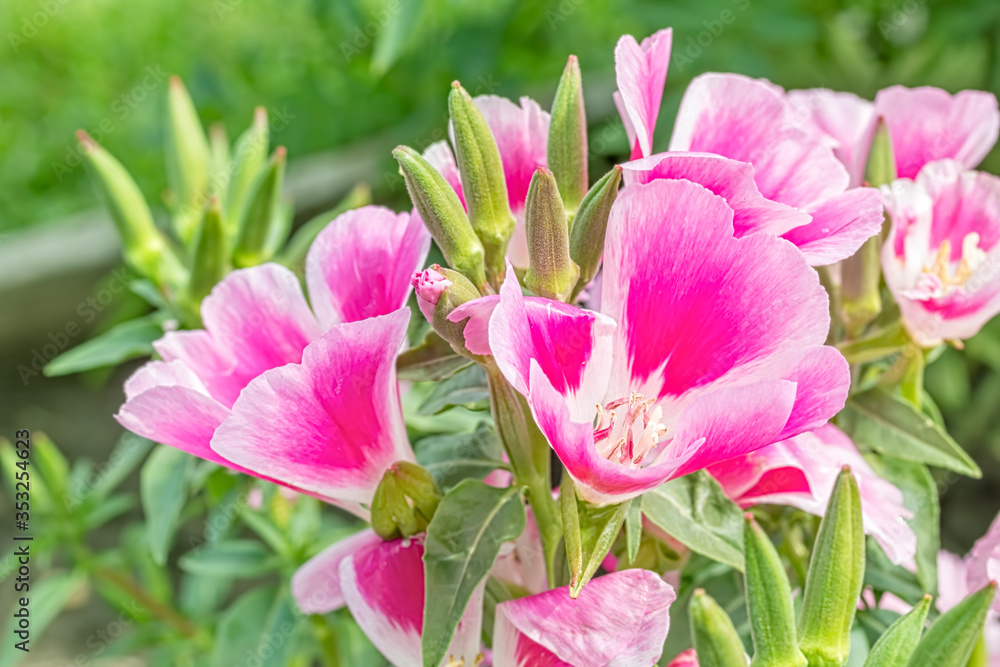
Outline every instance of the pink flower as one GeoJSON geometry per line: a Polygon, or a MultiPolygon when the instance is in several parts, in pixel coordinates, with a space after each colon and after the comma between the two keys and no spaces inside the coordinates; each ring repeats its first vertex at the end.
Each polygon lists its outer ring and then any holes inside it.
{"type": "Polygon", "coordinates": [[[898,302],[904,325],[915,341],[924,346],[934,346],[943,340],[968,339],[1000,310],[1000,178],[982,172],[964,171],[960,164],[950,159],[927,164],[914,179],[902,178],[883,188],[887,213],[891,221],[891,229],[882,250],[882,266],[887,284],[898,302]]]}
{"type": "MultiPolygon", "coordinates": [[[[991,524],[986,534],[975,543],[966,561],[967,569],[967,585],[969,593],[980,589],[992,581],[1000,581],[1000,515],[991,524]]],[[[993,611],[1000,614],[1000,595],[993,603],[993,611]]]]}
{"type": "Polygon", "coordinates": [[[395,357],[404,339],[410,311],[405,307],[411,274],[424,261],[431,240],[419,220],[378,207],[366,207],[340,215],[317,238],[307,256],[306,277],[313,309],[309,309],[296,276],[282,266],[267,264],[230,273],[202,303],[204,330],[169,332],[154,345],[164,360],[149,362],[125,382],[126,402],[115,416],[124,427],[140,435],[228,467],[306,492],[366,515],[360,504],[368,502],[385,468],[395,460],[413,458],[403,425],[395,373],[395,357]]]}
{"type": "MultiPolygon", "coordinates": [[[[519,106],[508,99],[492,95],[484,95],[473,99],[483,114],[495,137],[502,162],[510,207],[516,219],[517,224],[507,252],[507,258],[518,268],[528,267],[528,251],[524,216],[525,200],[532,176],[537,168],[547,166],[547,145],[550,116],[533,100],[527,97],[521,97],[519,106]]],[[[429,146],[422,156],[439,171],[456,192],[465,206],[464,192],[454,155],[447,142],[441,141],[429,146]]]]}
{"type": "Polygon", "coordinates": [[[652,153],[652,143],[668,69],[672,40],[672,30],[668,28],[658,31],[638,44],[632,35],[625,35],[620,38],[615,49],[615,64],[618,89],[614,94],[614,100],[625,127],[632,153],[631,158],[649,157],[652,153]]]}
{"type": "MultiPolygon", "coordinates": [[[[291,579],[292,592],[301,610],[308,614],[325,614],[346,605],[363,632],[380,652],[396,667],[422,667],[421,639],[425,598],[422,536],[383,542],[372,530],[363,530],[355,535],[332,545],[302,566],[291,579]]],[[[464,660],[464,665],[474,665],[479,654],[482,619],[483,587],[480,586],[470,600],[445,659],[464,660]]]]}
{"type": "Polygon", "coordinates": [[[497,604],[493,646],[494,665],[506,667],[639,667],[655,665],[662,652],[669,626],[669,607],[676,597],[673,588],[654,573],[639,569],[630,569],[593,579],[575,600],[569,597],[569,586],[497,604]]]}
{"type": "Polygon", "coordinates": [[[811,221],[783,232],[782,236],[800,248],[812,266],[830,264],[852,255],[865,240],[879,231],[883,218],[879,193],[876,189],[851,187],[848,171],[834,153],[829,137],[804,129],[782,89],[769,82],[730,74],[705,74],[693,80],[682,99],[670,144],[670,151],[691,151],[715,154],[751,164],[757,188],[769,200],[794,207],[811,216],[811,221]]]}
{"type": "Polygon", "coordinates": [[[1000,128],[1000,113],[995,95],[980,91],[962,91],[953,96],[938,88],[924,87],[910,89],[902,86],[893,86],[879,91],[873,103],[850,94],[821,89],[789,91],[788,98],[796,112],[796,118],[831,141],[838,156],[849,170],[853,184],[858,185],[862,179],[878,117],[883,119],[889,132],[899,178],[915,178],[921,169],[930,162],[943,159],[952,159],[969,169],[976,167],[996,142],[1000,128]]]}
{"type": "Polygon", "coordinates": [[[538,298],[524,298],[513,274],[509,274],[499,296],[479,298],[452,311],[453,322],[472,317],[466,328],[467,345],[478,353],[490,353],[510,384],[527,398],[537,423],[587,500],[599,504],[623,502],[669,480],[819,427],[843,407],[849,383],[847,363],[836,349],[823,345],[829,327],[828,300],[816,276],[792,245],[768,234],[733,236],[733,210],[720,198],[699,185],[684,180],[659,180],[623,189],[612,209],[608,225],[601,314],[538,298]]]}
{"type": "Polygon", "coordinates": [[[691,648],[683,652],[674,658],[674,660],[669,663],[668,667],[699,667],[697,656],[695,649],[691,648]]]}
{"type": "Polygon", "coordinates": [[[439,271],[432,267],[419,272],[415,272],[410,280],[414,289],[421,312],[429,322],[433,322],[434,310],[443,292],[453,283],[442,275],[439,271]]]}
{"type": "Polygon", "coordinates": [[[850,465],[860,488],[865,531],[877,539],[894,564],[908,563],[916,553],[916,537],[906,521],[913,514],[904,506],[902,492],[876,474],[857,450],[853,442],[835,426],[828,424],[815,430],[769,446],[741,457],[710,466],[709,471],[720,483],[727,494],[743,508],[762,503],[789,505],[818,516],[823,516],[838,474],[844,465],[850,465]]]}

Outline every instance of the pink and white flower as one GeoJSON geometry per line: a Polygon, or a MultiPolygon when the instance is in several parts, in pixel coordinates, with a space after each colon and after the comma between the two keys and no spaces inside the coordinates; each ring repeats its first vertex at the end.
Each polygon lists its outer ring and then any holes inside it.
{"type": "Polygon", "coordinates": [[[569,586],[497,604],[493,646],[494,665],[506,667],[638,667],[655,665],[661,654],[669,627],[669,609],[676,596],[673,588],[654,573],[647,570],[631,569],[592,579],[575,600],[569,596],[569,586]]]}
{"type": "MultiPolygon", "coordinates": [[[[473,99],[484,116],[496,140],[503,167],[510,208],[517,222],[506,256],[515,267],[527,268],[529,261],[524,215],[525,201],[532,176],[538,167],[547,167],[547,146],[550,117],[535,101],[527,97],[521,97],[519,106],[508,99],[493,95],[483,95],[473,99]]],[[[453,152],[446,141],[431,144],[422,156],[440,172],[455,190],[464,206],[465,198],[460,175],[453,152]]]]}
{"type": "Polygon", "coordinates": [[[306,278],[313,309],[307,304],[297,277],[286,268],[271,263],[233,272],[201,304],[205,330],[169,332],[153,345],[164,360],[147,363],[125,382],[126,402],[115,417],[124,427],[143,436],[231,468],[294,488],[353,510],[361,516],[385,468],[395,460],[414,459],[402,423],[394,361],[403,342],[410,311],[405,307],[412,272],[423,263],[431,238],[418,219],[379,207],[365,207],[339,216],[318,236],[307,257],[306,278]]]}
{"type": "Polygon", "coordinates": [[[963,340],[975,335],[984,324],[1000,311],[1000,178],[983,172],[965,171],[960,163],[950,160],[928,163],[914,179],[902,178],[883,188],[886,208],[892,227],[882,249],[882,265],[887,285],[898,302],[904,326],[916,342],[924,346],[934,346],[944,340],[963,340]]]}
{"type": "Polygon", "coordinates": [[[668,69],[672,42],[672,30],[668,28],[659,31],[646,38],[639,44],[632,35],[622,35],[615,48],[615,65],[618,88],[613,97],[623,122],[631,150],[631,160],[652,155],[652,142],[661,103],[663,91],[668,69]]]}
{"type": "Polygon", "coordinates": [[[507,380],[528,399],[534,418],[586,499],[595,504],[621,503],[669,480],[822,426],[844,405],[849,382],[847,363],[836,349],[823,345],[829,326],[828,299],[815,274],[792,245],[767,233],[734,237],[733,211],[724,200],[699,185],[685,180],[658,180],[624,188],[613,207],[608,224],[601,314],[538,298],[524,298],[514,275],[509,273],[499,295],[465,303],[449,316],[454,321],[472,318],[465,328],[468,348],[477,353],[490,353],[507,380]]]}
{"type": "Polygon", "coordinates": [[[721,484],[727,495],[744,508],[763,503],[792,506],[818,516],[824,515],[838,475],[843,466],[849,465],[858,483],[861,496],[864,530],[877,539],[893,563],[901,564],[910,562],[916,552],[916,537],[906,521],[914,515],[905,507],[902,492],[872,470],[849,437],[831,423],[814,430],[769,446],[741,457],[712,465],[707,469],[721,484]]]}

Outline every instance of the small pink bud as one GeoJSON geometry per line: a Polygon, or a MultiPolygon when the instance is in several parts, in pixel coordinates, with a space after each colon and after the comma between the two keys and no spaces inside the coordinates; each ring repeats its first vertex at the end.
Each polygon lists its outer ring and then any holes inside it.
{"type": "Polygon", "coordinates": [[[414,273],[411,279],[411,284],[414,288],[421,311],[429,321],[433,323],[434,310],[442,294],[453,282],[440,273],[438,264],[423,271],[414,273]]]}

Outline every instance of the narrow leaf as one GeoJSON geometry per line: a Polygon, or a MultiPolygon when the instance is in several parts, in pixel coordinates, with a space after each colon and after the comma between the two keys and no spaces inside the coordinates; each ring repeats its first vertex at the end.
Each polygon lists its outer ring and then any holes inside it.
{"type": "Polygon", "coordinates": [[[164,565],[180,515],[186,500],[186,487],[187,477],[194,461],[193,457],[183,451],[160,445],[150,456],[142,469],[140,477],[141,500],[146,519],[147,538],[152,555],[157,564],[164,565]]]}
{"type": "Polygon", "coordinates": [[[163,336],[162,317],[159,313],[123,322],[115,326],[104,333],[71,349],[52,360],[44,367],[44,374],[48,377],[56,377],[119,364],[130,359],[151,355],[154,351],[151,343],[163,336]]]}
{"type": "Polygon", "coordinates": [[[967,597],[946,613],[939,617],[927,631],[917,646],[909,663],[909,667],[922,667],[930,664],[936,667],[965,667],[981,637],[987,614],[996,594],[997,584],[993,582],[967,597]]]}

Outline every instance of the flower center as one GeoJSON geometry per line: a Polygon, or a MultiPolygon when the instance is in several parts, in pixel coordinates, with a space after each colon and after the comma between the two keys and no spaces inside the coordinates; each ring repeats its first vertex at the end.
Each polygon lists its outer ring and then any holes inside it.
{"type": "Polygon", "coordinates": [[[660,439],[668,429],[661,424],[662,410],[660,406],[652,407],[656,399],[643,400],[643,395],[632,391],[628,397],[614,400],[603,406],[597,404],[597,416],[595,420],[594,438],[599,454],[607,459],[638,468],[652,449],[656,447],[660,439]]]}
{"type": "Polygon", "coordinates": [[[980,236],[975,232],[971,232],[963,238],[961,258],[955,267],[951,259],[951,245],[949,240],[943,240],[931,266],[925,266],[912,291],[914,297],[921,299],[940,298],[957,289],[963,287],[968,279],[985,260],[987,255],[979,246],[980,236]]]}

